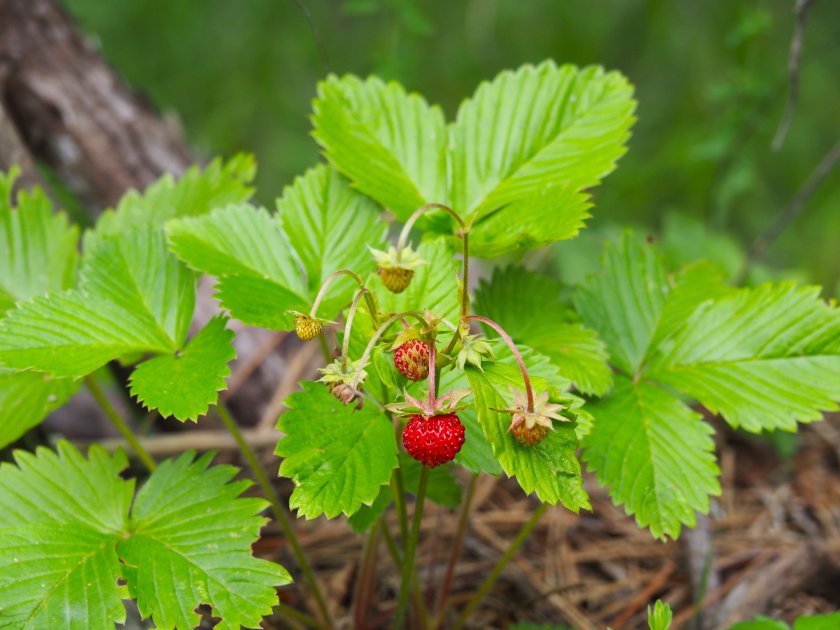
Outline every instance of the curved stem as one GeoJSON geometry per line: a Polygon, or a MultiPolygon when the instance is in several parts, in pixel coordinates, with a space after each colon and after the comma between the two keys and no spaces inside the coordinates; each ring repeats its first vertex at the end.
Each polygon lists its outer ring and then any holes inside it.
{"type": "Polygon", "coordinates": [[[359,284],[360,288],[364,288],[364,284],[361,278],[355,273],[349,270],[341,269],[334,272],[327,277],[318,292],[309,314],[312,317],[316,317],[318,308],[326,293],[327,289],[334,280],[341,275],[347,275],[351,277],[359,284]]]}
{"type": "Polygon", "coordinates": [[[441,628],[445,613],[447,602],[450,592],[455,569],[469,520],[469,513],[476,488],[479,475],[475,472],[471,477],[464,500],[453,542],[445,576],[439,594],[435,618],[431,628],[441,628]]]}
{"type": "MultiPolygon", "coordinates": [[[[411,316],[415,318],[421,323],[425,325],[426,321],[420,313],[412,311],[408,312],[400,313],[391,316],[378,328],[368,343],[360,360],[360,364],[363,369],[367,363],[374,347],[381,337],[388,329],[392,325],[401,318],[407,316],[411,316]]],[[[362,370],[359,371],[352,386],[354,390],[358,389],[360,379],[362,370]]]]}
{"type": "Polygon", "coordinates": [[[469,278],[469,235],[467,231],[463,231],[462,234],[463,256],[462,281],[461,312],[462,318],[467,317],[469,310],[469,294],[468,290],[469,278]]]}
{"type": "Polygon", "coordinates": [[[341,365],[342,371],[346,371],[350,340],[350,334],[352,329],[352,325],[355,314],[362,297],[367,296],[368,292],[364,287],[355,296],[347,314],[347,319],[345,323],[345,328],[342,346],[341,361],[341,365]]]}
{"type": "Polygon", "coordinates": [[[220,402],[216,407],[217,414],[233,437],[255,476],[258,484],[267,498],[309,586],[315,599],[324,621],[328,628],[333,628],[334,624],[327,608],[325,600],[308,560],[298,540],[285,509],[251,446],[244,437],[236,422],[225,405],[220,402]]]}
{"type": "Polygon", "coordinates": [[[445,205],[437,203],[430,203],[422,206],[415,211],[409,218],[404,225],[399,235],[397,247],[397,255],[399,261],[399,254],[405,246],[410,231],[414,224],[422,215],[431,210],[442,210],[446,212],[456,220],[464,232],[467,230],[466,225],[461,217],[449,207],[445,205]]]}
{"type": "Polygon", "coordinates": [[[542,503],[534,512],[531,517],[522,528],[480,587],[473,595],[457,619],[451,630],[461,630],[470,614],[474,612],[489,592],[506,566],[522,545],[548,507],[548,504],[542,503]]]}
{"type": "Polygon", "coordinates": [[[155,460],[143,446],[139,440],[112,405],[93,376],[89,375],[84,377],[84,382],[96,401],[106,414],[112,423],[132,448],[137,456],[145,466],[149,472],[153,472],[157,466],[155,460]]]}
{"type": "Polygon", "coordinates": [[[527,396],[528,406],[528,412],[534,412],[534,397],[531,382],[521,354],[511,338],[504,330],[501,326],[488,318],[476,315],[464,317],[467,320],[473,320],[481,322],[493,328],[503,339],[511,350],[518,364],[522,374],[527,396]]]}
{"type": "Polygon", "coordinates": [[[403,623],[408,601],[409,592],[413,584],[412,579],[412,573],[417,545],[422,521],[422,516],[429,476],[429,468],[423,465],[421,473],[410,534],[406,544],[405,556],[402,567],[401,580],[396,612],[392,626],[395,630],[399,630],[404,627],[403,623]]]}
{"type": "Polygon", "coordinates": [[[367,614],[370,608],[371,583],[373,578],[375,561],[382,521],[380,519],[375,522],[371,528],[366,539],[363,551],[363,556],[359,570],[354,598],[354,608],[353,615],[355,628],[364,628],[367,614]]]}

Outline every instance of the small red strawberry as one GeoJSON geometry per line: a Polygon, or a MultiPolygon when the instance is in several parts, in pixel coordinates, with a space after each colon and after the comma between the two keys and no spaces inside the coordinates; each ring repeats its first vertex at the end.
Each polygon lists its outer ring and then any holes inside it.
{"type": "Polygon", "coordinates": [[[453,413],[433,415],[429,417],[419,414],[412,416],[403,431],[402,439],[404,447],[411,457],[428,467],[432,468],[451,461],[461,449],[465,439],[465,430],[457,415],[453,413]]]}
{"type": "Polygon", "coordinates": [[[400,373],[408,379],[414,381],[419,381],[428,377],[429,371],[429,345],[425,342],[419,339],[411,339],[404,342],[395,349],[394,354],[394,362],[397,369],[400,373]]]}

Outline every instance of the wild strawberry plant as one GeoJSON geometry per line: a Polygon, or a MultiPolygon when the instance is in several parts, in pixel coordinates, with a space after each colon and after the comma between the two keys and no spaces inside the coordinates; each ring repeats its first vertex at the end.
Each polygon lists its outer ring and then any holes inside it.
{"type": "MultiPolygon", "coordinates": [[[[312,625],[333,625],[325,599],[284,507],[252,450],[220,398],[234,353],[227,317],[271,330],[295,330],[302,341],[325,345],[321,381],[303,382],[279,420],[279,474],[295,482],[288,507],[304,518],[347,516],[352,529],[374,537],[387,532],[384,513],[396,510],[403,550],[393,550],[402,577],[393,624],[402,627],[413,591],[413,611],[429,624],[461,627],[499,573],[495,570],[464,608],[448,617],[451,563],[433,611],[417,592],[414,556],[425,499],[468,510],[477,475],[508,475],[541,503],[510,549],[516,551],[548,505],[589,510],[578,452],[613,498],[656,537],[677,536],[720,490],[711,427],[701,414],[703,408],[748,431],[787,429],[818,419],[840,399],[840,314],[812,288],[785,283],[738,289],[711,263],[669,269],[655,246],[629,232],[604,251],[602,271],[578,287],[568,287],[520,265],[498,266],[470,293],[472,260],[514,255],[574,237],[583,227],[593,200],[586,191],[601,182],[625,150],[635,105],[630,84],[619,73],[547,63],[500,74],[463,103],[450,124],[439,109],[395,83],[331,76],[318,87],[312,131],[327,160],[293,181],[271,212],[250,203],[253,161],[239,156],[129,194],[78,241],[79,233],[39,190],[12,198],[13,173],[0,182],[0,445],[11,444],[85,384],[151,473],[138,490],[123,475],[127,456],[93,448],[85,457],[66,441],[0,466],[0,559],[0,619],[17,627],[107,628],[126,617],[119,600],[130,597],[159,628],[189,628],[198,624],[197,605],[208,604],[222,627],[255,627],[273,608],[312,625]],[[195,420],[211,409],[235,436],[281,527],[317,607],[308,613],[279,606],[275,589],[291,580],[284,568],[251,555],[266,503],[239,497],[247,483],[232,481],[235,470],[191,453],[158,464],[107,401],[93,373],[114,360],[131,367],[130,394],[145,407],[181,421],[195,420]],[[222,313],[199,330],[191,330],[198,276],[213,276],[222,313]],[[452,472],[456,466],[473,473],[465,493],[452,472]],[[413,523],[408,523],[408,494],[415,495],[413,523]],[[401,224],[397,238],[389,238],[391,222],[401,224]]],[[[356,623],[364,623],[365,601],[355,603],[356,623]]],[[[453,559],[464,534],[456,531],[453,559]]]]}

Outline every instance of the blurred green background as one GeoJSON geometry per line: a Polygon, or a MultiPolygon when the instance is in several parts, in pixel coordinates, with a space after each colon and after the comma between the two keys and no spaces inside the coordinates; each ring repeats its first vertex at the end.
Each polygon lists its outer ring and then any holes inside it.
{"type": "MultiPolygon", "coordinates": [[[[396,79],[442,106],[450,118],[478,83],[504,69],[549,58],[582,65],[597,64],[622,70],[637,87],[638,118],[628,152],[617,170],[597,189],[592,228],[584,237],[557,247],[551,258],[566,279],[577,280],[586,269],[585,258],[574,254],[588,248],[594,235],[611,231],[614,224],[636,224],[649,231],[671,233],[668,243],[675,257],[701,255],[706,250],[736,269],[739,245],[747,248],[783,210],[817,164],[840,137],[840,2],[815,0],[808,13],[803,45],[799,104],[786,141],[778,152],[770,147],[788,95],[787,65],[794,22],[794,0],[603,0],[599,3],[567,0],[319,0],[66,0],[67,7],[109,60],[132,85],[149,95],[162,111],[176,114],[197,151],[205,155],[252,151],[260,162],[259,199],[268,205],[292,179],[318,160],[317,147],[309,137],[309,110],[318,80],[327,72],[370,74],[396,79]],[[310,13],[325,51],[324,59],[300,4],[310,13]],[[706,231],[727,233],[727,238],[707,239],[706,231]]],[[[840,168],[832,172],[801,214],[767,252],[765,263],[826,285],[828,294],[835,294],[840,276],[840,168]]]]}

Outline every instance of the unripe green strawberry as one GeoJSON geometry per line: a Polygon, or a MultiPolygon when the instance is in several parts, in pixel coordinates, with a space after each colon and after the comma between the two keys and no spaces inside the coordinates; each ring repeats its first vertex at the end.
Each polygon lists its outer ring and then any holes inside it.
{"type": "Polygon", "coordinates": [[[511,431],[513,436],[520,445],[527,446],[534,446],[543,440],[548,434],[549,428],[545,426],[537,424],[528,429],[524,422],[513,427],[511,431]]]}
{"type": "Polygon", "coordinates": [[[396,348],[394,352],[394,362],[397,369],[401,374],[410,380],[417,381],[427,378],[429,373],[429,347],[427,343],[419,339],[411,339],[406,341],[396,348]]]}
{"type": "Polygon", "coordinates": [[[319,335],[322,330],[322,325],[319,320],[309,315],[302,313],[297,313],[295,316],[295,330],[298,337],[303,341],[310,341],[319,335]]]}
{"type": "Polygon", "coordinates": [[[382,280],[385,287],[391,292],[397,294],[402,293],[409,285],[414,275],[414,270],[409,268],[393,266],[391,267],[380,267],[377,272],[382,280]]]}
{"type": "Polygon", "coordinates": [[[465,430],[457,415],[453,413],[432,415],[428,417],[421,414],[412,416],[403,431],[402,437],[404,447],[410,456],[424,465],[431,468],[444,464],[452,460],[462,448],[465,438],[465,430]]]}

